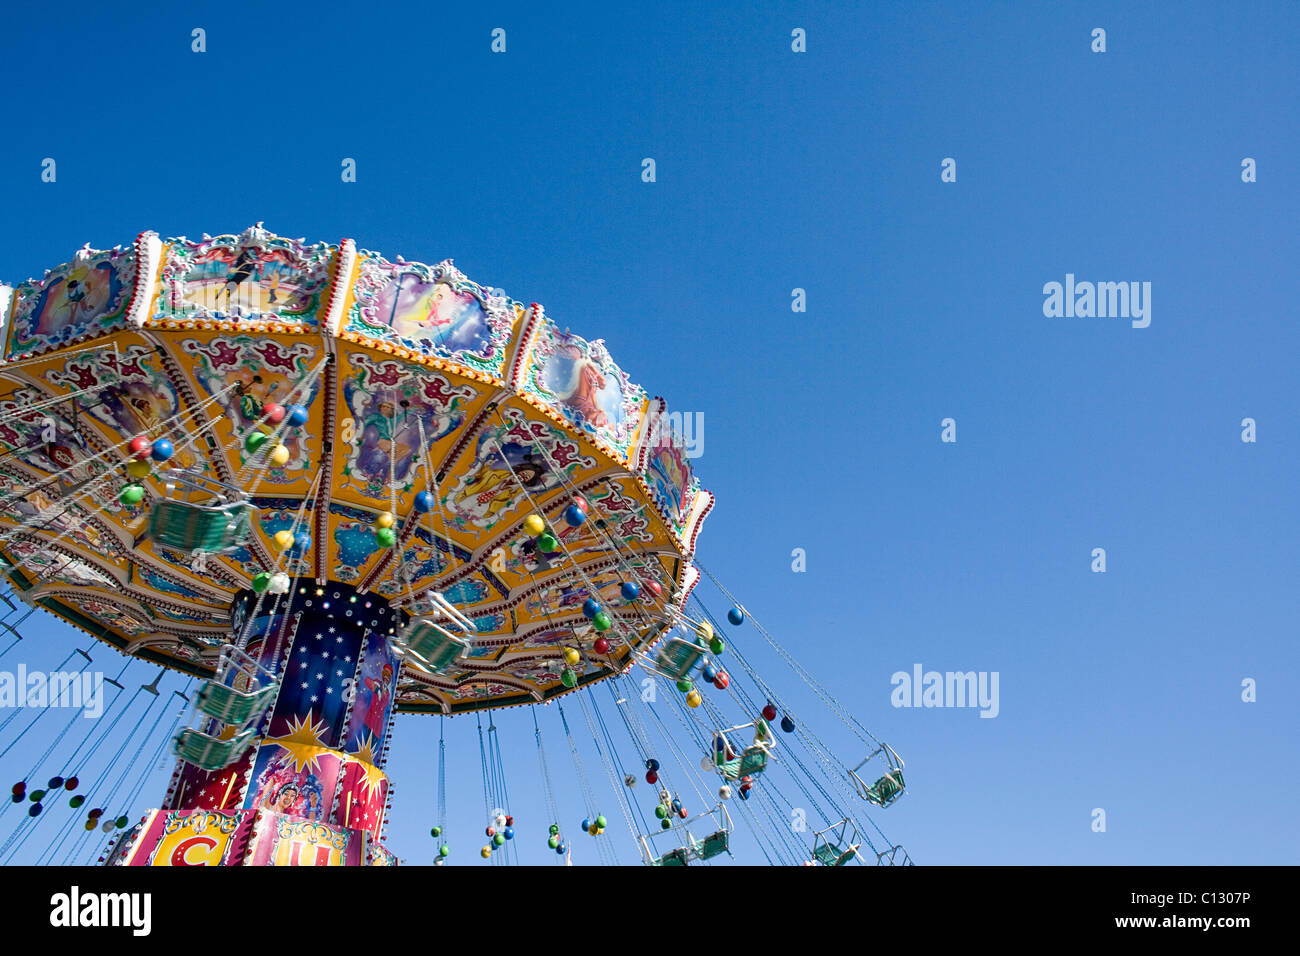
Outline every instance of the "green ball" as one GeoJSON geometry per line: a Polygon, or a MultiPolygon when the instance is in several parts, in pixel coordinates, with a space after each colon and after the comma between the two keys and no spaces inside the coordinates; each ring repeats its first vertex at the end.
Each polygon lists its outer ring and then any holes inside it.
{"type": "Polygon", "coordinates": [[[435,838],[439,837],[441,834],[441,827],[437,826],[431,827],[431,836],[435,838]]]}
{"type": "Polygon", "coordinates": [[[77,809],[84,803],[85,797],[82,795],[74,795],[69,801],[69,806],[73,809],[77,809]]]}
{"type": "Polygon", "coordinates": [[[548,845],[551,849],[555,849],[559,845],[559,840],[558,836],[553,835],[548,838],[548,845]]]}
{"type": "Polygon", "coordinates": [[[247,436],[244,443],[246,450],[250,453],[256,453],[265,443],[269,437],[266,433],[259,431],[254,431],[247,436]]]}
{"type": "Polygon", "coordinates": [[[676,684],[678,690],[683,693],[689,692],[692,688],[692,681],[687,678],[682,678],[677,681],[676,684]]]}
{"type": "Polygon", "coordinates": [[[608,614],[602,610],[593,617],[593,625],[596,631],[604,631],[609,629],[612,623],[608,614]]]}
{"type": "Polygon", "coordinates": [[[568,688],[572,688],[576,686],[577,682],[577,675],[572,669],[566,668],[561,672],[561,681],[564,686],[568,688]]]}
{"type": "Polygon", "coordinates": [[[536,538],[536,545],[538,549],[544,553],[551,553],[557,550],[558,546],[558,541],[554,535],[549,532],[545,532],[536,538]]]}
{"type": "Polygon", "coordinates": [[[597,827],[600,829],[606,828],[607,822],[606,818],[602,815],[598,815],[595,822],[597,827]]]}
{"type": "Polygon", "coordinates": [[[391,547],[396,541],[396,534],[392,528],[379,528],[375,530],[375,538],[378,544],[382,547],[391,547]]]}
{"type": "Polygon", "coordinates": [[[129,823],[129,819],[127,815],[123,815],[115,820],[115,827],[118,829],[125,829],[129,823]]]}
{"type": "Polygon", "coordinates": [[[493,838],[493,843],[497,846],[501,846],[505,844],[506,840],[505,836],[500,833],[496,833],[493,838]]]}
{"type": "Polygon", "coordinates": [[[129,484],[122,489],[119,495],[119,501],[125,505],[133,505],[139,503],[143,498],[145,493],[143,486],[136,484],[129,484]]]}
{"type": "Polygon", "coordinates": [[[655,816],[660,819],[664,819],[668,816],[668,811],[666,807],[661,804],[655,807],[655,816]]]}
{"type": "Polygon", "coordinates": [[[260,572],[253,577],[252,582],[252,587],[255,592],[259,594],[264,593],[269,585],[271,575],[266,572],[260,572]]]}
{"type": "Polygon", "coordinates": [[[710,650],[715,655],[721,655],[725,649],[725,643],[721,638],[715,636],[709,643],[710,650]]]}
{"type": "Polygon", "coordinates": [[[553,824],[549,828],[549,833],[552,835],[559,835],[559,829],[558,824],[553,824]]]}
{"type": "Polygon", "coordinates": [[[665,830],[672,828],[672,822],[666,818],[661,821],[661,828],[665,830]]]}
{"type": "Polygon", "coordinates": [[[46,794],[46,790],[34,790],[29,795],[29,800],[32,802],[40,802],[46,794]]]}
{"type": "Polygon", "coordinates": [[[449,847],[444,844],[439,849],[439,856],[444,858],[448,856],[450,852],[449,847]]]}

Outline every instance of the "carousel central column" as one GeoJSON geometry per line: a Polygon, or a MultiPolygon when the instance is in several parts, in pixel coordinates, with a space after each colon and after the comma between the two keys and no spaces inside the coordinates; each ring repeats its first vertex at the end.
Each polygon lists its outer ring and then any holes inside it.
{"type": "MultiPolygon", "coordinates": [[[[163,810],[149,817],[135,841],[151,842],[148,831],[154,816],[169,818],[158,829],[200,837],[228,829],[218,861],[216,848],[190,847],[175,862],[226,865],[357,865],[368,862],[392,862],[386,851],[378,847],[390,783],[382,769],[400,665],[391,640],[403,627],[405,615],[374,594],[359,594],[348,585],[297,578],[284,595],[244,593],[236,598],[232,616],[235,635],[249,634],[246,651],[280,682],[274,702],[257,725],[255,744],[241,758],[221,770],[209,771],[179,761],[163,810]]],[[[220,724],[202,729],[213,733],[220,724]]]]}

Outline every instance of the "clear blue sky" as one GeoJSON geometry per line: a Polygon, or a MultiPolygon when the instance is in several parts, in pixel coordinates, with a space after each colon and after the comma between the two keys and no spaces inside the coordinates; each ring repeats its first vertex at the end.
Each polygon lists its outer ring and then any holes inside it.
{"type": "MultiPolygon", "coordinates": [[[[7,121],[0,158],[0,277],[12,284],[69,259],[78,246],[125,244],[146,228],[171,236],[239,231],[258,219],[280,234],[338,241],[430,263],[450,256],[475,281],[503,288],[586,337],[602,337],[635,382],[706,419],[699,473],[719,501],[700,538],[699,555],[864,724],[907,759],[910,795],[874,818],[921,863],[1294,863],[1300,682],[1296,257],[1300,7],[1293,3],[716,4],[544,9],[536,4],[426,4],[287,6],[193,3],[185,11],[84,3],[7,9],[0,44],[0,104],[7,121]],[[913,667],[999,672],[1001,714],[890,707],[890,675],[913,667]],[[1044,317],[1042,286],[1069,273],[1081,280],[1151,282],[1152,323],[1044,317]],[[190,53],[191,28],[206,28],[208,53],[190,53]],[[493,27],[507,30],[507,54],[488,51],[493,27]],[[40,182],[42,158],[57,159],[58,183],[40,182]],[[357,159],[358,183],[340,182],[342,158],[357,159]],[[957,183],[939,181],[944,157],[957,159],[957,183]],[[957,443],[939,441],[943,418],[957,420],[957,443]],[[1258,182],[1241,182],[1242,158],[1257,160],[1258,182]],[[1107,549],[1107,573],[1089,571],[1095,547],[1107,549]],[[1106,29],[1107,52],[1090,52],[1092,28],[1106,29]],[[791,549],[806,549],[807,573],[791,572],[791,549]],[[642,158],[656,159],[657,183],[641,182],[642,158]],[[793,28],[807,30],[807,53],[790,51],[793,28]],[[807,290],[807,313],[790,311],[793,288],[807,290]],[[1257,420],[1258,442],[1240,441],[1244,417],[1257,420]],[[1090,831],[1094,807],[1107,810],[1107,833],[1090,831]],[[1244,678],[1258,681],[1258,702],[1241,702],[1244,678]]],[[[437,720],[401,717],[393,739],[390,847],[413,863],[429,860],[437,720]]],[[[474,717],[447,722],[454,862],[474,865],[483,815],[474,717]]],[[[512,792],[536,791],[532,719],[521,709],[498,717],[512,792]]],[[[54,667],[77,637],[47,618],[0,666],[54,667]]],[[[575,825],[583,814],[554,707],[541,713],[553,777],[575,825]]],[[[54,714],[0,762],[0,783],[20,779],[64,723],[54,714]]],[[[733,635],[778,688],[804,698],[749,630],[733,635]]],[[[545,813],[531,800],[521,859],[544,863],[545,813]]],[[[158,805],[171,765],[161,761],[130,812],[158,805]]],[[[832,716],[805,707],[846,758],[854,746],[832,716]]],[[[740,835],[737,858],[761,863],[751,837],[740,835]]],[[[636,859],[625,828],[616,827],[621,860],[636,859]]],[[[574,862],[595,861],[582,836],[574,862]]],[[[18,814],[0,816],[2,843],[18,814]]]]}

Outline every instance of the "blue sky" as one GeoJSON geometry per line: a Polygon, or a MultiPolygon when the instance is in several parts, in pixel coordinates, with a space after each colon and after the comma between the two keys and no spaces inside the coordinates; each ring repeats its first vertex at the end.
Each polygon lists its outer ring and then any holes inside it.
{"type": "MultiPolygon", "coordinates": [[[[185,12],[68,4],[56,20],[32,6],[8,10],[0,50],[6,146],[0,153],[0,277],[12,284],[68,259],[83,242],[109,247],[150,228],[168,236],[238,231],[258,220],[283,235],[338,241],[430,263],[450,256],[469,277],[532,303],[585,337],[602,337],[633,380],[706,421],[701,479],[718,497],[697,554],[860,721],[907,760],[909,796],[873,819],[921,863],[1285,863],[1296,862],[1297,599],[1300,437],[1296,398],[1297,113],[1300,6],[1275,4],[803,4],[640,7],[388,4],[378,16],[352,5],[315,4],[270,16],[236,4],[193,4],[185,12]],[[891,707],[890,675],[919,663],[927,669],[999,672],[1001,713],[891,707]],[[1070,273],[1080,280],[1151,282],[1152,323],[1043,316],[1043,286],[1070,273]],[[190,53],[191,28],[206,28],[208,53],[190,53]],[[58,183],[40,182],[42,158],[57,158],[58,183]],[[358,182],[340,182],[342,157],[357,159],[358,182]],[[489,52],[492,28],[507,30],[507,53],[489,52]],[[806,289],[807,313],[791,312],[791,289],[806,289]],[[957,182],[939,181],[944,157],[957,160],[957,182]],[[1241,182],[1242,158],[1257,161],[1258,182],[1241,182]],[[793,28],[807,30],[807,53],[791,52],[793,28]],[[945,417],[956,419],[957,443],[939,441],[945,417]],[[641,182],[642,158],[656,159],[657,182],[641,182]],[[1106,29],[1106,53],[1090,52],[1094,27],[1106,29]],[[1244,417],[1256,419],[1258,441],[1240,441],[1244,417]],[[792,549],[806,549],[807,572],[791,572],[792,549]],[[1096,547],[1106,548],[1107,572],[1089,570],[1096,547]],[[1258,701],[1241,701],[1243,679],[1257,680],[1258,701]],[[1106,833],[1090,829],[1096,807],[1107,810],[1106,833]]],[[[414,863],[428,861],[438,721],[403,716],[393,737],[391,848],[414,863]]],[[[457,864],[475,864],[483,811],[473,717],[447,722],[449,798],[457,864]]],[[[830,712],[820,711],[749,629],[732,634],[769,681],[796,700],[846,761],[857,746],[830,712]]],[[[0,666],[53,667],[78,642],[64,626],[34,619],[0,666]]],[[[538,771],[529,713],[498,715],[512,792],[534,789],[538,771]]],[[[557,713],[539,714],[555,784],[576,823],[583,814],[557,713]]],[[[64,722],[55,714],[0,762],[3,782],[20,779],[64,722]]],[[[528,824],[524,861],[546,862],[541,806],[513,814],[528,824]]],[[[130,812],[157,805],[171,766],[162,760],[130,812]]],[[[625,863],[636,855],[622,826],[609,830],[625,863]]],[[[736,858],[763,862],[743,831],[736,858]]],[[[1,843],[17,816],[0,816],[1,843]]]]}

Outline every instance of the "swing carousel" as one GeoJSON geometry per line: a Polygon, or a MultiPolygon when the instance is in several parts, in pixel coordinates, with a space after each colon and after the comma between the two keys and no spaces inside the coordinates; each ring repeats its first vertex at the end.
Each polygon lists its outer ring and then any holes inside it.
{"type": "MultiPolygon", "coordinates": [[[[465,278],[449,260],[432,266],[361,250],[351,241],[311,244],[274,235],[257,225],[239,235],[165,240],[147,231],[128,247],[81,252],[40,279],[0,289],[0,567],[7,581],[0,621],[20,643],[22,615],[41,608],[122,653],[130,664],[183,672],[195,686],[178,701],[176,733],[158,735],[167,698],[136,751],[168,741],[179,761],[160,807],[133,819],[126,768],[110,794],[77,774],[82,745],[40,786],[67,728],[12,792],[29,810],[0,852],[31,836],[62,798],[86,831],[112,834],[101,861],[118,865],[393,865],[398,859],[382,844],[391,784],[384,770],[395,713],[466,716],[478,723],[486,811],[482,859],[508,863],[516,833],[494,713],[531,705],[547,821],[531,818],[558,859],[571,863],[575,832],[595,838],[600,862],[619,862],[602,837],[616,806],[647,865],[704,863],[730,852],[733,795],[778,863],[908,862],[901,846],[859,835],[863,803],[884,809],[903,794],[902,761],[856,722],[715,579],[733,629],[748,623],[863,742],[862,762],[839,762],[735,650],[732,675],[723,669],[724,627],[701,602],[694,543],[714,500],[699,484],[663,402],[632,383],[602,343],[563,331],[542,312],[465,278]],[[585,806],[580,828],[566,827],[550,778],[536,705],[555,702],[585,806]],[[779,786],[756,787],[779,764],[827,826],[799,844],[748,805],[752,795],[782,813],[779,786]],[[614,792],[587,776],[574,726],[614,792]],[[642,683],[661,687],[669,708],[648,706],[642,683]],[[633,789],[644,778],[654,799],[651,804],[633,789]]],[[[434,863],[448,860],[444,772],[441,760],[434,863]]]]}

